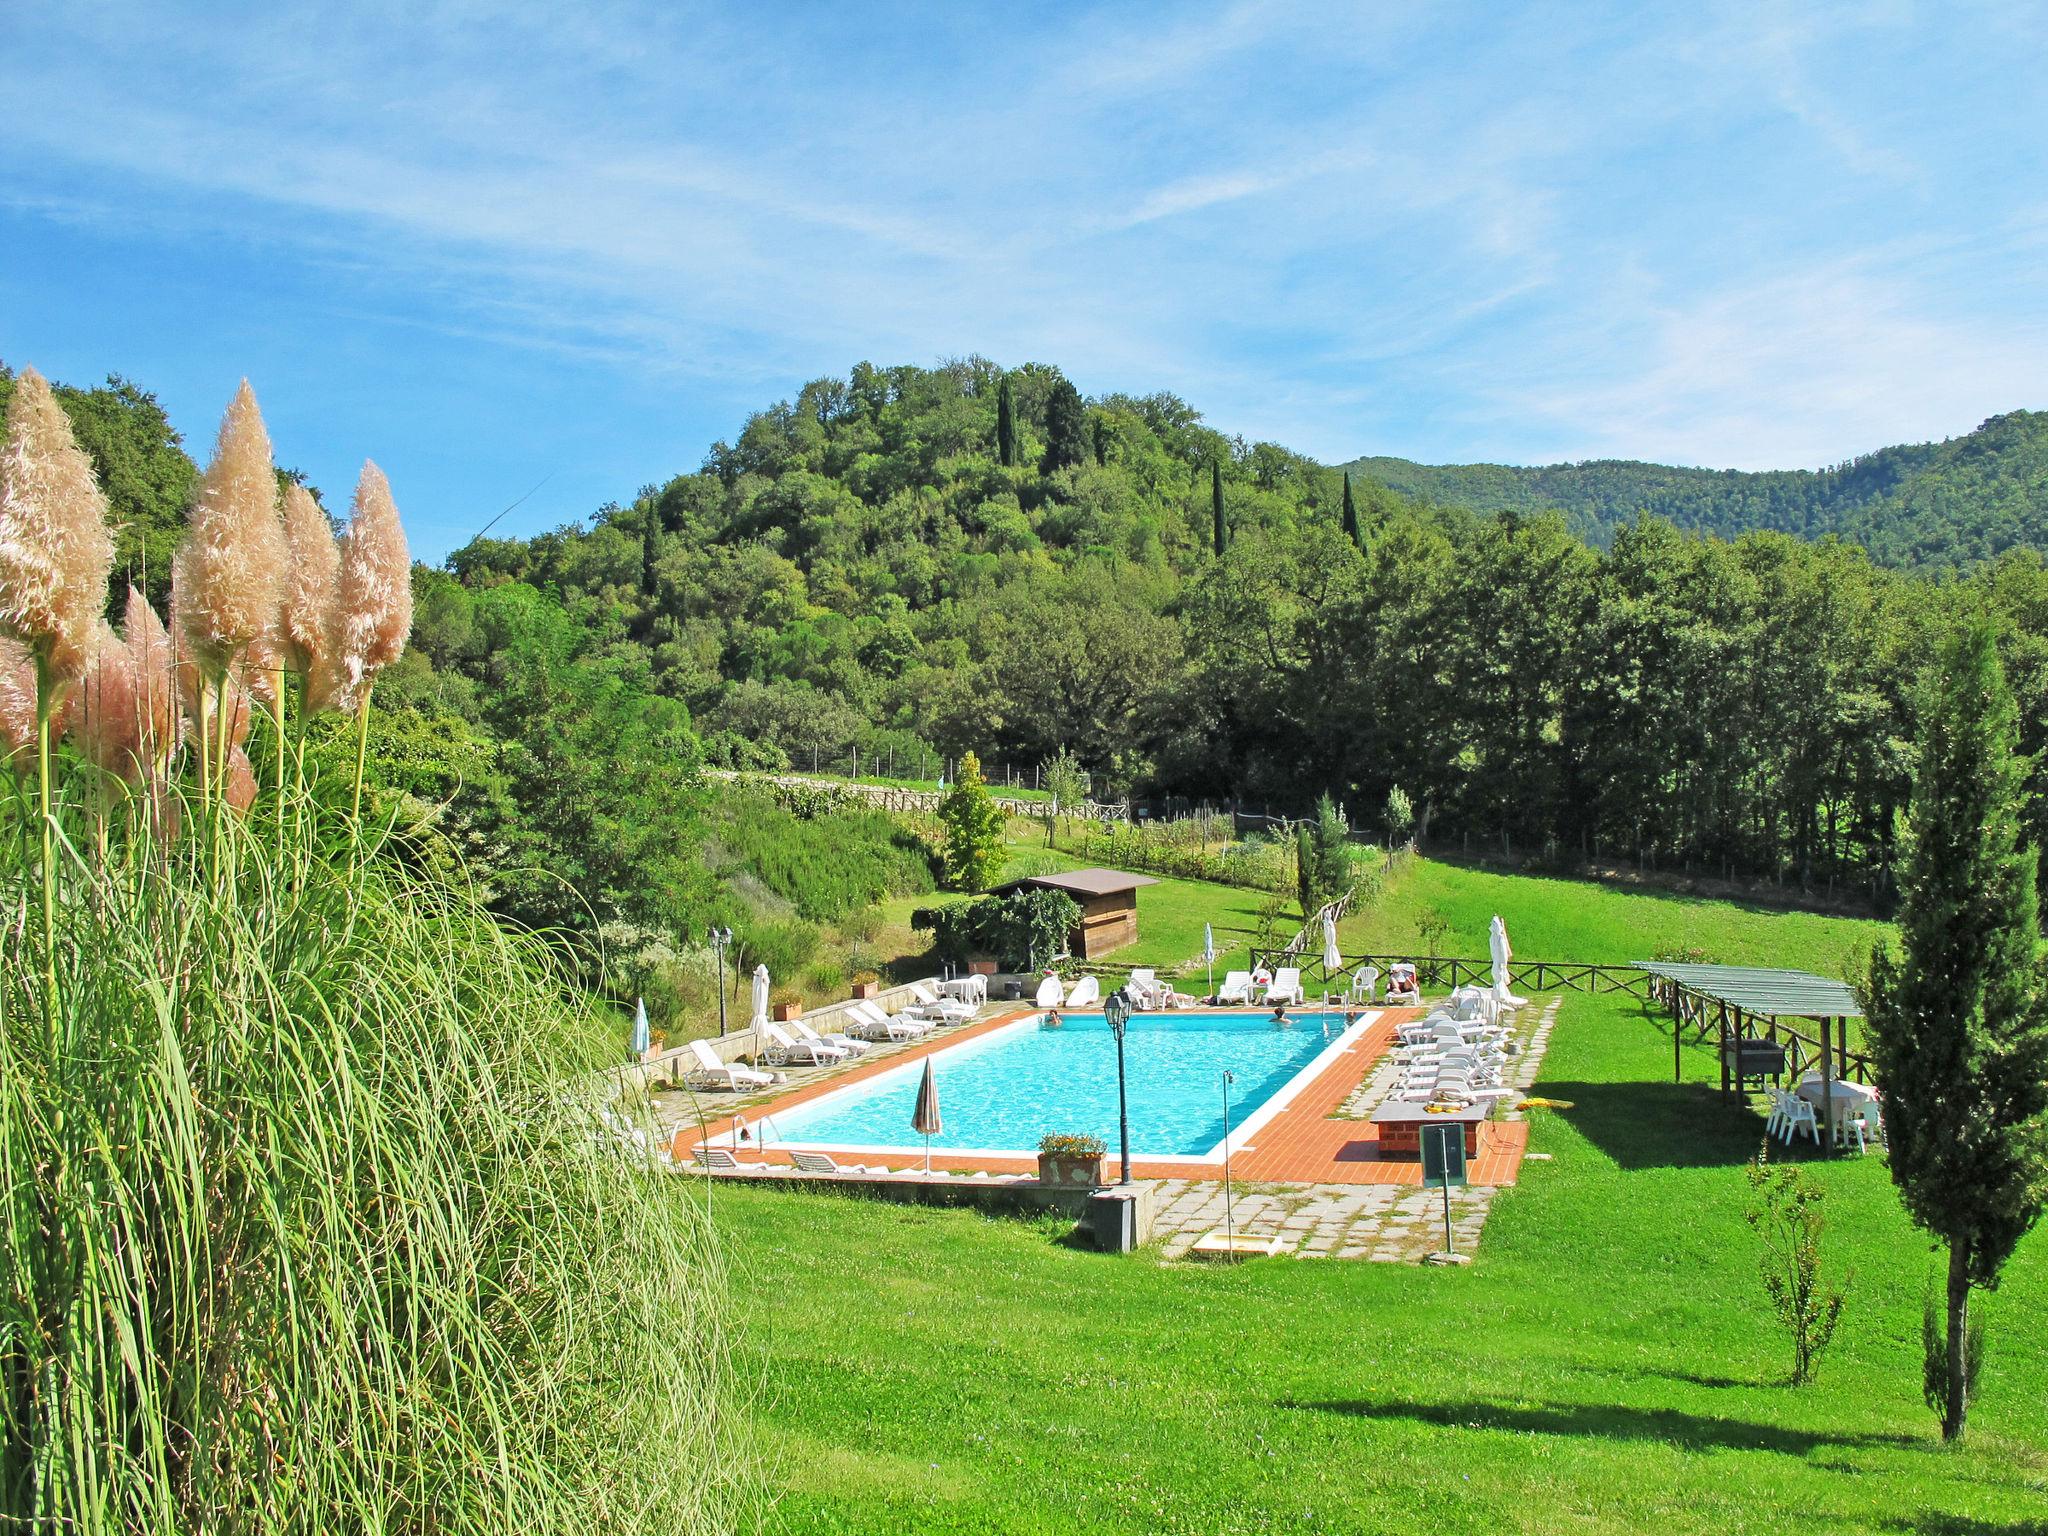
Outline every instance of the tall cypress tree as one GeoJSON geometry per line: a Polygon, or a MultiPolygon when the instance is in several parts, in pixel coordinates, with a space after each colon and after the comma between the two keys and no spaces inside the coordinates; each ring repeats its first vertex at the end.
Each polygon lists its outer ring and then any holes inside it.
{"type": "Polygon", "coordinates": [[[1351,480],[1347,470],[1343,477],[1342,518],[1344,532],[1354,545],[1363,550],[1364,542],[1353,494],[1351,480]]]}
{"type": "Polygon", "coordinates": [[[643,506],[643,537],[641,586],[643,595],[651,600],[657,592],[660,526],[655,505],[649,499],[643,506]]]}
{"type": "Polygon", "coordinates": [[[1106,430],[1103,418],[1099,414],[1093,418],[1091,425],[1093,453],[1098,467],[1106,466],[1107,456],[1106,430]]]}
{"type": "Polygon", "coordinates": [[[1227,547],[1227,527],[1220,461],[1212,461],[1212,480],[1211,487],[1214,549],[1218,559],[1223,556],[1227,547]]]}
{"type": "Polygon", "coordinates": [[[1964,1433],[1971,1374],[1967,1359],[1970,1290],[1995,1287],[2005,1261],[2039,1216],[2048,1186],[2048,970],[2038,956],[2037,859],[2021,835],[2027,763],[2015,750],[2019,719],[1987,624],[1976,622],[1949,637],[1925,688],[1900,909],[1901,953],[1880,944],[1871,961],[1865,1020],[1882,1101],[1891,1175],[1913,1220],[1948,1247],[1945,1372],[1936,1363],[1928,1378],[1940,1387],[1943,1438],[1952,1441],[1964,1433]]]}
{"type": "Polygon", "coordinates": [[[1049,473],[1057,469],[1078,466],[1086,456],[1085,425],[1085,409],[1077,388],[1062,377],[1053,386],[1048,396],[1046,410],[1046,445],[1041,467],[1042,472],[1049,473]]]}
{"type": "Polygon", "coordinates": [[[1017,445],[1012,388],[1006,373],[1000,381],[997,406],[997,430],[999,462],[1003,467],[1014,467],[1017,461],[1017,445]]]}

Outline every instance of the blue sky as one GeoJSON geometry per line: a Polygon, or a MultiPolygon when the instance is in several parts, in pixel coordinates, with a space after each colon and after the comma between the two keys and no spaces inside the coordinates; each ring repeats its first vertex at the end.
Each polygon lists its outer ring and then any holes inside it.
{"type": "Polygon", "coordinates": [[[1998,410],[2048,406],[2048,53],[2040,4],[1215,4],[1040,7],[462,3],[234,6],[117,0],[13,0],[0,14],[0,357],[81,384],[119,370],[155,391],[201,449],[240,376],[254,380],[283,461],[344,494],[365,454],[389,471],[418,553],[437,558],[526,492],[500,531],[549,528],[688,468],[753,410],[858,360],[927,362],[966,353],[1061,364],[1085,391],[1174,389],[1220,427],[1335,461],[1363,453],[1523,463],[1611,455],[1747,468],[1821,465],[1886,443],[1959,434],[1998,410]]]}

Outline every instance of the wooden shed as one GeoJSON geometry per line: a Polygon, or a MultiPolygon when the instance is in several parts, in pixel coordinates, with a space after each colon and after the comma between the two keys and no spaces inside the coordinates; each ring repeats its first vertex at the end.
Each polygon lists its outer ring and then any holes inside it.
{"type": "Polygon", "coordinates": [[[1069,952],[1079,959],[1093,959],[1135,942],[1138,936],[1136,891],[1139,887],[1156,883],[1151,877],[1101,868],[1031,877],[1002,886],[998,894],[1033,888],[1060,890],[1070,896],[1081,907],[1081,920],[1069,936],[1069,952]]]}

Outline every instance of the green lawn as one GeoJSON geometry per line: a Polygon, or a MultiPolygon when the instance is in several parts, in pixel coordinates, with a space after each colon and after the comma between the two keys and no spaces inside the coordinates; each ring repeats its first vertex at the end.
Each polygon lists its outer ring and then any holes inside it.
{"type": "Polygon", "coordinates": [[[1943,1451],[1919,1397],[1918,1302],[1934,1260],[1904,1219],[1879,1158],[1816,1165],[1830,1195],[1832,1260],[1854,1271],[1849,1314],[1816,1386],[1781,1386],[1788,1358],[1759,1291],[1741,1166],[1760,1138],[1760,1120],[1701,1086],[1669,1083],[1669,1042],[1631,1001],[1569,998],[1543,1075],[1548,1092],[1574,1108],[1538,1118],[1525,1184],[1499,1200],[1471,1271],[1284,1259],[1217,1271],[1076,1251],[1045,1226],[721,1186],[716,1199],[751,1348],[765,1376],[758,1439],[784,1492],[771,1524],[782,1532],[1344,1532],[1413,1529],[1492,1532],[2048,1532],[2048,1346],[2037,1324],[2048,1298],[2048,1236],[2030,1237],[1987,1307],[1993,1348],[1967,1446],[1943,1451]]]}
{"type": "Polygon", "coordinates": [[[1626,963],[1674,948],[1699,948],[1714,962],[1800,968],[1838,976],[1852,975],[1876,939],[1892,932],[1890,925],[1568,880],[1505,875],[1416,858],[1397,877],[1392,891],[1372,909],[1353,914],[1340,926],[1340,940],[1346,952],[1424,952],[1419,921],[1425,912],[1440,911],[1452,926],[1438,953],[1482,959],[1488,956],[1488,924],[1496,912],[1505,919],[1516,956],[1528,959],[1626,963]]]}

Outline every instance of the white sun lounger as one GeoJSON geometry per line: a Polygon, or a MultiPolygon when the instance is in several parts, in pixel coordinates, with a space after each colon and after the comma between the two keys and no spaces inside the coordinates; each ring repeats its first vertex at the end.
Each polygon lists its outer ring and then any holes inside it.
{"type": "Polygon", "coordinates": [[[765,1022],[759,1027],[768,1044],[765,1054],[770,1061],[779,1065],[797,1064],[816,1065],[829,1065],[844,1061],[850,1053],[838,1047],[817,1041],[795,1039],[773,1022],[765,1022]]]}
{"type": "Polygon", "coordinates": [[[694,1090],[716,1089],[734,1091],[773,1085],[774,1079],[770,1074],[723,1062],[705,1040],[691,1040],[687,1046],[697,1066],[683,1076],[684,1087],[694,1090]]]}
{"type": "Polygon", "coordinates": [[[870,1043],[842,1033],[821,1034],[802,1020],[792,1021],[791,1028],[799,1039],[817,1044],[835,1047],[851,1055],[859,1055],[870,1049],[870,1043]]]}
{"type": "Polygon", "coordinates": [[[792,1151],[790,1155],[796,1168],[801,1172],[824,1175],[885,1173],[889,1171],[886,1167],[869,1168],[865,1165],[840,1165],[830,1155],[818,1152],[792,1151]]]}
{"type": "Polygon", "coordinates": [[[1052,975],[1044,978],[1037,989],[1034,1000],[1036,1006],[1042,1008],[1056,1008],[1062,1005],[1064,994],[1064,988],[1058,976],[1052,975]]]}
{"type": "Polygon", "coordinates": [[[1276,969],[1273,980],[1266,989],[1262,1001],[1267,1004],[1286,1003],[1300,1004],[1303,1000],[1303,992],[1300,969],[1296,967],[1282,967],[1276,969]]]}
{"type": "Polygon", "coordinates": [[[911,984],[910,991],[917,1004],[913,1012],[920,1016],[948,1024],[964,1023],[974,1018],[978,1010],[974,1005],[963,1000],[943,997],[923,981],[911,984]]]}
{"type": "Polygon", "coordinates": [[[931,1027],[928,1023],[901,1015],[891,1016],[883,1012],[877,1004],[870,1000],[850,1004],[845,1012],[856,1021],[853,1032],[870,1041],[900,1041],[914,1039],[928,1032],[931,1027]]]}
{"type": "Polygon", "coordinates": [[[750,1173],[757,1174],[767,1171],[764,1164],[742,1162],[728,1149],[701,1145],[694,1154],[695,1162],[698,1167],[712,1171],[750,1173]]]}
{"type": "Polygon", "coordinates": [[[1217,991],[1215,1000],[1219,1004],[1242,1004],[1250,1002],[1253,982],[1250,971],[1230,971],[1217,991]]]}
{"type": "Polygon", "coordinates": [[[1156,979],[1156,970],[1152,968],[1132,969],[1127,985],[1127,989],[1139,1009],[1148,1011],[1165,1006],[1164,991],[1156,979]]]}
{"type": "Polygon", "coordinates": [[[1066,1006],[1070,1008],[1080,1007],[1099,1003],[1101,996],[1100,984],[1097,977],[1090,975],[1081,978],[1067,995],[1066,1006]]]}

